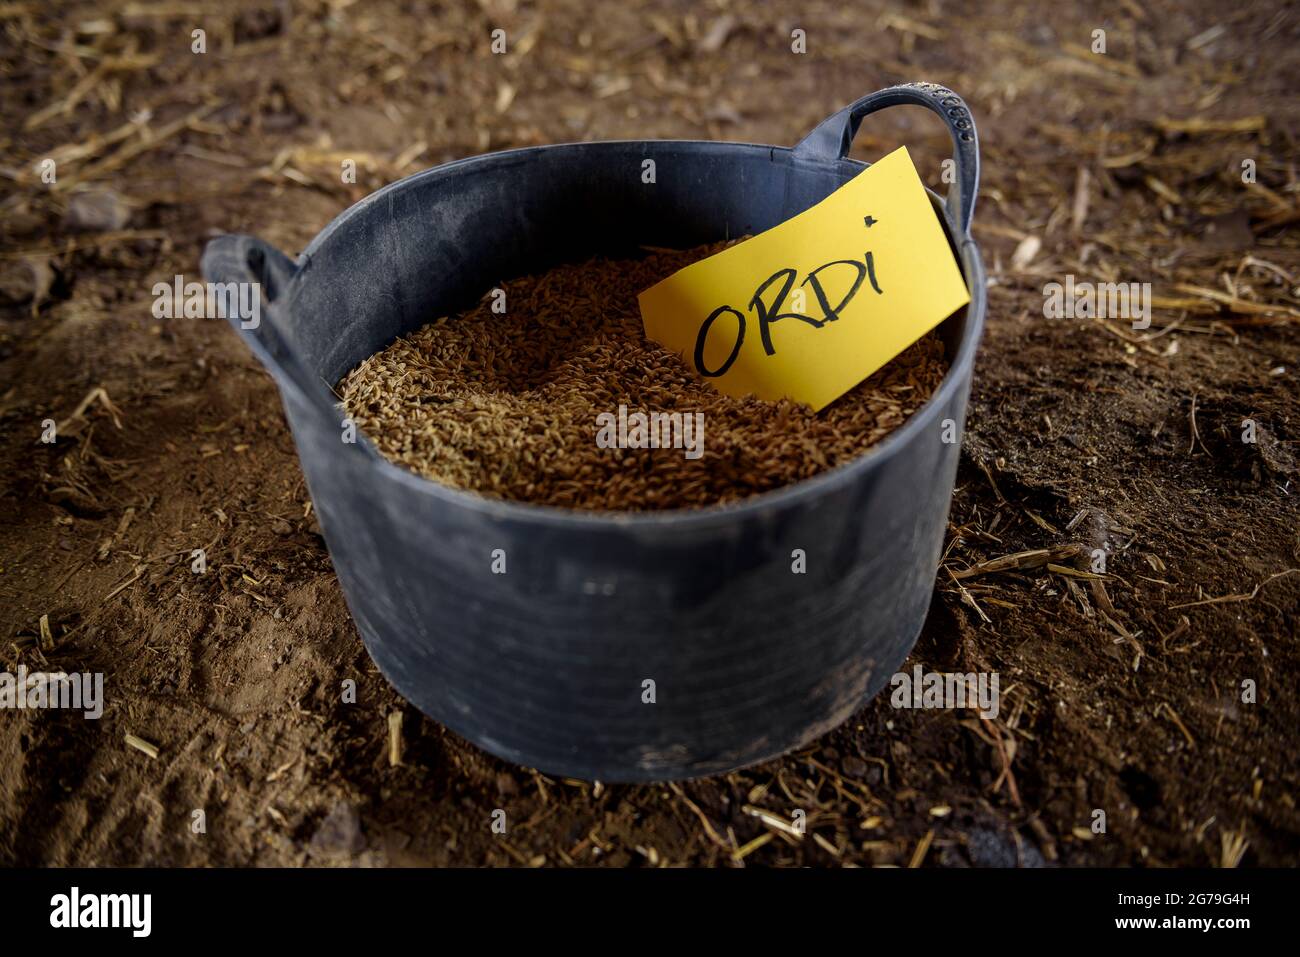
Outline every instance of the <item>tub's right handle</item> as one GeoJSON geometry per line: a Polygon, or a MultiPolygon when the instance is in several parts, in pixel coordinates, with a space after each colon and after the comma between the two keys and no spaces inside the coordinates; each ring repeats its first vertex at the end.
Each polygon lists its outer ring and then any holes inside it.
{"type": "Polygon", "coordinates": [[[864,117],[885,107],[904,104],[925,106],[944,120],[953,138],[955,173],[947,198],[947,212],[962,236],[969,238],[979,179],[978,139],[973,119],[963,100],[948,88],[927,81],[889,87],[865,96],[826,119],[794,147],[794,156],[827,160],[838,160],[847,157],[853,139],[864,117]]]}

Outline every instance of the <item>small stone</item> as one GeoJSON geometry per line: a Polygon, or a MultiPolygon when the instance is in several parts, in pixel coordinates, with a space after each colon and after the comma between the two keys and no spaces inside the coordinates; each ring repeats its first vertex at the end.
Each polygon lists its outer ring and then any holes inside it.
{"type": "Polygon", "coordinates": [[[323,820],[310,840],[309,849],[315,853],[329,856],[338,855],[354,855],[359,853],[365,848],[365,840],[362,833],[360,816],[356,808],[348,802],[341,801],[336,803],[323,820]]]}
{"type": "Polygon", "coordinates": [[[37,307],[47,298],[55,277],[54,272],[48,261],[41,259],[24,259],[4,265],[0,270],[0,302],[16,305],[31,302],[37,307]]]}
{"type": "Polygon", "coordinates": [[[110,190],[99,189],[75,193],[70,198],[65,220],[67,226],[70,230],[103,232],[123,229],[130,220],[131,210],[118,194],[110,190]]]}

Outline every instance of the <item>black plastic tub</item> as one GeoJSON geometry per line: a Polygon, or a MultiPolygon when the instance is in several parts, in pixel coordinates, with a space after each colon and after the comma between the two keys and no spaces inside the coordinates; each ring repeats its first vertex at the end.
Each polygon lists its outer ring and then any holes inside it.
{"type": "Polygon", "coordinates": [[[961,426],[986,305],[983,265],[969,231],[978,178],[978,144],[969,112],[952,91],[932,84],[908,84],[873,93],[830,117],[794,148],[719,142],[625,140],[519,149],[449,163],[387,186],[341,214],[293,261],[256,238],[228,235],[213,240],[203,254],[203,274],[212,282],[261,282],[264,306],[258,327],[238,330],[277,382],[326,541],[351,612],[371,656],[398,691],[422,711],[495,755],[557,775],[609,781],[663,780],[727,771],[779,755],[833,728],[876,693],[902,663],[921,630],[933,589],[958,460],[947,419],[961,426]],[[364,438],[344,442],[343,414],[330,388],[360,361],[434,318],[465,308],[502,280],[595,255],[631,252],[640,244],[684,248],[769,229],[819,201],[865,167],[845,157],[862,116],[894,104],[919,104],[941,115],[954,137],[956,174],[946,205],[933,197],[970,290],[970,305],[940,326],[951,368],[935,396],[904,425],[861,458],[804,482],[725,507],[644,513],[583,512],[495,500],[436,484],[384,460],[364,438]],[[792,573],[794,549],[806,553],[806,574],[792,573]],[[646,158],[656,161],[656,183],[641,181],[646,158]]]}

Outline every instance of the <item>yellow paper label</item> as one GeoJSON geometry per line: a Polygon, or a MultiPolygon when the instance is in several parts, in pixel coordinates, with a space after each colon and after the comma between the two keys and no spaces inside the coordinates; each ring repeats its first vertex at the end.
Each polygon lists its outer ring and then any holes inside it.
{"type": "Polygon", "coordinates": [[[904,146],[867,168],[820,203],[762,234],[682,269],[638,296],[646,335],[683,357],[687,365],[725,394],[776,400],[786,397],[820,410],[862,381],[966,303],[970,296],[936,213],[904,146]]]}

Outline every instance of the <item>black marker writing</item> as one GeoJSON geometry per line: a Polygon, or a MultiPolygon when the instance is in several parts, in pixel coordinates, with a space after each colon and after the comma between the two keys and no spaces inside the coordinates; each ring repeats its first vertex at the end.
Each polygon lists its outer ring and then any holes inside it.
{"type": "Polygon", "coordinates": [[[744,339],[745,329],[745,316],[732,307],[724,305],[719,307],[707,317],[698,334],[694,357],[695,366],[701,375],[707,377],[717,377],[725,374],[737,357],[744,339]],[[726,360],[717,370],[711,371],[706,370],[704,364],[704,349],[709,330],[716,319],[724,312],[729,312],[735,315],[738,321],[738,331],[733,349],[726,360]]]}
{"type": "MultiPolygon", "coordinates": [[[[875,273],[873,254],[867,251],[863,260],[836,260],[822,265],[811,271],[799,285],[811,287],[822,314],[820,319],[794,312],[781,312],[798,276],[795,269],[788,267],[780,269],[758,286],[748,305],[749,310],[755,312],[759,325],[760,336],[765,354],[771,356],[775,354],[775,346],[772,340],[771,325],[780,320],[793,318],[817,328],[839,319],[842,312],[857,293],[866,278],[877,295],[882,294],[875,273]],[[850,267],[854,272],[853,283],[833,307],[820,274],[832,267],[850,267]],[[763,298],[779,281],[779,287],[769,303],[763,298]]],[[[694,352],[694,362],[697,372],[704,377],[720,377],[728,371],[738,356],[746,331],[746,316],[730,305],[723,305],[714,310],[705,320],[699,329],[694,352]],[[707,339],[714,323],[724,312],[736,316],[738,326],[733,346],[727,358],[716,370],[705,369],[704,351],[707,339]]]]}

